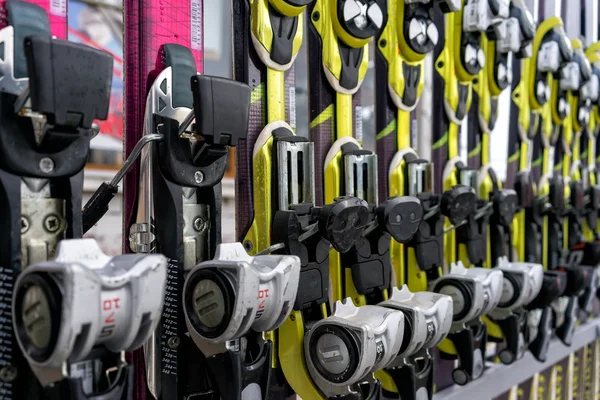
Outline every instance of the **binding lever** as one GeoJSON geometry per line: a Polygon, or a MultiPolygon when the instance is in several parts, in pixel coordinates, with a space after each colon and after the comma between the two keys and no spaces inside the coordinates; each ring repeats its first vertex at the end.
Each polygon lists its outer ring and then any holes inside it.
{"type": "Polygon", "coordinates": [[[566,272],[567,280],[566,288],[561,297],[552,304],[553,309],[556,317],[555,323],[556,335],[565,345],[570,346],[577,322],[578,316],[580,296],[586,293],[586,288],[595,285],[594,291],[589,293],[595,293],[597,286],[597,278],[595,268],[587,266],[577,265],[565,266],[559,269],[566,272]]]}
{"type": "Polygon", "coordinates": [[[471,381],[479,378],[484,372],[485,353],[487,341],[487,328],[480,318],[495,309],[501,301],[503,293],[503,273],[499,269],[465,268],[462,263],[452,264],[449,274],[445,274],[432,284],[432,290],[437,293],[449,295],[453,300],[453,323],[447,338],[447,343],[442,342],[439,347],[443,358],[458,359],[458,365],[452,374],[455,384],[464,385],[471,381]]]}
{"type": "Polygon", "coordinates": [[[326,318],[330,313],[330,277],[329,255],[332,248],[340,253],[348,252],[362,235],[369,221],[369,209],[366,202],[354,197],[339,197],[324,206],[315,206],[314,144],[303,137],[296,136],[290,126],[282,121],[275,121],[267,125],[258,137],[254,156],[261,149],[260,156],[267,160],[268,166],[263,176],[269,176],[267,184],[271,188],[260,192],[261,200],[268,204],[269,211],[255,216],[254,224],[249,228],[244,245],[247,251],[251,251],[256,244],[259,256],[266,253],[296,255],[300,260],[300,271],[298,293],[293,303],[291,314],[277,331],[277,351],[282,373],[274,375],[273,380],[286,376],[287,383],[281,382],[282,391],[291,384],[297,392],[301,384],[309,392],[318,393],[319,389],[313,383],[305,363],[304,338],[315,322],[326,318]]]}
{"type": "Polygon", "coordinates": [[[549,207],[546,212],[549,217],[549,241],[548,245],[550,258],[549,269],[562,271],[566,272],[567,284],[563,295],[552,304],[555,316],[554,325],[558,338],[566,344],[570,346],[576,324],[579,301],[578,297],[584,293],[586,287],[593,279],[595,275],[591,267],[576,265],[563,265],[562,260],[563,252],[562,248],[564,220],[567,215],[569,209],[566,204],[564,194],[564,183],[560,175],[554,174],[550,182],[549,207]]]}
{"type": "MultiPolygon", "coordinates": [[[[510,364],[522,357],[528,345],[528,334],[527,315],[524,306],[530,303],[540,292],[544,276],[543,266],[537,263],[517,262],[509,262],[506,254],[510,252],[510,236],[506,233],[511,231],[511,225],[518,208],[519,198],[516,191],[511,189],[498,189],[495,184],[491,197],[493,208],[493,213],[490,219],[490,232],[492,260],[496,260],[494,266],[503,271],[504,276],[503,293],[502,299],[497,309],[492,312],[489,317],[493,323],[497,324],[502,332],[502,336],[498,338],[490,335],[492,341],[504,342],[505,346],[499,354],[501,362],[505,364],[510,364]]],[[[493,181],[496,182],[495,174],[491,173],[493,181]]]]}
{"type": "MultiPolygon", "coordinates": [[[[276,164],[273,172],[278,182],[277,201],[278,208],[273,218],[272,241],[273,245],[262,253],[283,249],[283,253],[298,255],[302,261],[303,271],[308,271],[304,267],[307,263],[316,261],[322,274],[328,268],[328,252],[330,247],[341,253],[349,251],[361,236],[368,222],[369,211],[366,202],[355,197],[343,196],[335,199],[333,203],[320,207],[314,206],[315,187],[313,170],[314,162],[314,144],[305,138],[296,136],[285,128],[279,128],[273,131],[276,164]]],[[[322,276],[327,277],[328,273],[322,276]]]]}
{"type": "MultiPolygon", "coordinates": [[[[597,238],[592,241],[579,241],[575,243],[571,243],[570,250],[567,260],[567,265],[579,265],[596,266],[600,264],[600,242],[597,238]]],[[[583,199],[585,205],[581,214],[576,214],[579,210],[575,207],[572,208],[573,216],[578,224],[583,218],[587,223],[590,230],[596,232],[598,225],[598,219],[600,215],[600,186],[597,185],[585,188],[583,199]]],[[[581,309],[587,310],[587,302],[582,300],[581,309]]],[[[586,295],[581,297],[589,298],[586,295]]]]}
{"type": "Polygon", "coordinates": [[[491,195],[491,200],[493,211],[490,220],[490,239],[491,255],[492,261],[500,259],[507,256],[511,252],[507,251],[511,248],[510,238],[511,226],[518,209],[519,209],[519,199],[515,190],[509,189],[494,189],[491,195]]]}
{"type": "Polygon", "coordinates": [[[51,32],[49,19],[46,11],[42,8],[33,4],[16,0],[7,0],[5,8],[8,25],[0,30],[0,41],[3,47],[3,56],[0,62],[0,92],[18,96],[28,88],[27,62],[23,44],[26,37],[39,36],[51,37],[51,32]]]}
{"type": "Polygon", "coordinates": [[[300,270],[300,260],[297,256],[277,255],[249,256],[241,243],[219,244],[213,260],[200,263],[187,275],[183,290],[183,308],[187,326],[192,339],[205,355],[217,381],[221,399],[241,399],[243,393],[256,389],[255,385],[259,384],[261,396],[269,392],[271,362],[274,350],[272,341],[256,340],[256,335],[277,329],[289,316],[297,294],[300,270]]]}
{"type": "Polygon", "coordinates": [[[553,313],[551,304],[561,297],[565,291],[567,286],[567,277],[565,272],[559,271],[545,271],[541,290],[532,302],[528,303],[525,308],[529,311],[528,316],[528,337],[526,341],[529,342],[529,349],[536,359],[542,362],[546,360],[550,342],[553,331],[553,313]]]}
{"type": "MultiPolygon", "coordinates": [[[[566,288],[567,280],[566,273],[561,271],[544,271],[542,288],[534,300],[525,307],[527,311],[527,328],[525,340],[535,358],[543,362],[547,357],[548,348],[553,332],[553,313],[551,304],[560,297],[566,288]]],[[[535,261],[539,239],[537,228],[541,223],[544,212],[549,207],[547,199],[535,199],[531,174],[527,171],[520,171],[516,178],[515,189],[519,199],[519,209],[525,213],[525,235],[528,239],[525,243],[525,261],[535,261]]],[[[562,196],[554,200],[559,207],[562,196]]]]}
{"type": "MultiPolygon", "coordinates": [[[[482,267],[487,257],[487,234],[490,223],[490,218],[494,211],[492,203],[485,199],[476,198],[475,202],[476,206],[476,211],[467,215],[461,225],[457,227],[456,238],[457,242],[464,245],[466,247],[468,259],[471,264],[478,267],[482,267]]],[[[456,169],[460,176],[459,182],[466,187],[476,188],[478,171],[476,169],[468,167],[461,162],[457,162],[456,169]]]]}
{"type": "Polygon", "coordinates": [[[584,218],[588,212],[589,205],[585,202],[584,196],[585,190],[581,181],[573,181],[570,185],[570,200],[567,212],[569,228],[569,241],[570,247],[565,265],[569,269],[577,270],[587,278],[583,281],[584,286],[582,290],[566,290],[575,294],[578,296],[578,308],[587,314],[592,312],[593,299],[598,288],[598,284],[597,263],[591,264],[582,264],[581,252],[573,248],[582,243],[586,245],[583,229],[584,218]]]}
{"type": "Polygon", "coordinates": [[[489,318],[501,328],[505,346],[499,353],[500,361],[505,364],[510,364],[519,359],[524,355],[527,344],[527,316],[524,307],[535,299],[542,287],[544,276],[543,266],[539,264],[520,262],[508,262],[507,257],[498,260],[496,268],[500,269],[504,275],[502,297],[498,307],[489,314],[489,318]]]}
{"type": "MultiPolygon", "coordinates": [[[[378,180],[377,171],[377,155],[367,150],[362,150],[355,141],[341,145],[342,159],[342,170],[340,174],[346,178],[342,190],[346,196],[353,196],[365,200],[369,208],[369,221],[362,235],[354,244],[351,250],[341,254],[340,259],[343,266],[350,271],[353,280],[349,282],[345,279],[346,273],[342,274],[342,279],[346,284],[345,293],[349,296],[354,292],[361,296],[365,296],[365,304],[376,304],[387,298],[386,291],[391,289],[392,267],[390,257],[390,246],[392,237],[398,243],[406,243],[414,236],[421,222],[423,215],[423,210],[419,200],[415,197],[409,196],[392,197],[378,205],[377,184],[378,180]]],[[[334,146],[327,156],[328,160],[332,153],[338,153],[334,146]]]]}
{"type": "MultiPolygon", "coordinates": [[[[15,298],[24,295],[17,276],[20,272],[20,279],[33,279],[34,284],[29,296],[46,296],[36,284],[35,268],[52,265],[57,272],[57,279],[65,278],[67,290],[73,282],[68,274],[91,275],[85,252],[71,259],[74,272],[59,259],[53,262],[47,261],[62,256],[60,248],[68,246],[63,239],[82,236],[80,212],[83,182],[83,168],[89,154],[89,142],[98,128],[92,123],[96,119],[107,119],[114,60],[109,54],[83,45],[51,38],[48,18],[43,9],[27,2],[7,1],[8,26],[0,31],[0,40],[3,49],[0,67],[0,189],[2,193],[1,242],[5,244],[0,253],[0,262],[5,274],[3,308],[6,303],[13,304],[5,310],[13,315],[5,317],[1,328],[8,344],[15,329],[18,345],[8,346],[2,353],[2,362],[16,374],[2,384],[2,389],[16,398],[56,393],[62,398],[91,398],[97,396],[96,388],[115,390],[107,394],[123,398],[123,391],[132,385],[131,367],[122,367],[120,351],[142,345],[133,341],[135,333],[145,334],[146,325],[140,328],[141,320],[132,318],[131,331],[124,328],[113,337],[111,332],[101,332],[101,299],[97,298],[98,310],[87,333],[93,336],[73,350],[73,343],[65,343],[75,336],[72,318],[83,318],[72,311],[77,305],[67,298],[63,304],[59,298],[40,297],[42,304],[22,304],[32,299],[15,298]],[[101,351],[101,355],[89,355],[95,340],[102,341],[97,335],[110,337],[118,348],[101,351]],[[119,376],[110,375],[109,380],[119,378],[118,382],[105,382],[101,376],[116,365],[119,376]],[[35,378],[24,361],[29,363],[35,378]],[[35,377],[44,388],[36,384],[35,377]],[[38,311],[43,314],[38,320],[38,311]]],[[[95,281],[77,290],[92,289],[92,284],[102,285],[95,281]]],[[[158,302],[153,312],[159,313],[162,303],[158,302]]],[[[64,292],[57,295],[68,298],[73,293],[64,292]]]]}
{"type": "Polygon", "coordinates": [[[365,387],[378,388],[372,373],[387,366],[399,353],[403,340],[405,321],[404,313],[392,309],[370,305],[356,307],[349,297],[342,302],[337,300],[333,315],[315,323],[304,338],[304,352],[309,373],[318,388],[327,398],[338,397],[357,400],[363,398],[360,385],[366,382],[365,387]]]}
{"type": "Polygon", "coordinates": [[[16,175],[42,177],[49,179],[74,175],[82,169],[86,161],[92,134],[93,119],[104,119],[108,116],[113,59],[109,54],[83,45],[39,35],[27,37],[24,42],[24,51],[29,79],[22,92],[16,98],[16,93],[3,92],[0,101],[2,116],[0,120],[0,166],[16,175]],[[74,96],[74,92],[84,94],[74,96]],[[23,132],[17,136],[13,132],[23,132]]]}
{"type": "MultiPolygon", "coordinates": [[[[222,78],[194,74],[191,79],[191,92],[193,100],[193,110],[180,112],[173,103],[172,108],[158,106],[156,112],[156,133],[148,132],[140,139],[120,169],[110,182],[103,182],[83,208],[84,233],[93,227],[108,211],[108,205],[117,193],[119,183],[134,165],[140,156],[144,157],[151,143],[162,142],[158,147],[160,159],[164,161],[160,166],[176,183],[192,187],[213,187],[223,178],[227,165],[229,147],[235,147],[240,138],[246,138],[248,114],[241,111],[249,109],[249,88],[243,84],[222,78]],[[162,120],[170,116],[176,120],[162,120]],[[170,128],[170,133],[165,135],[170,128]]],[[[168,77],[163,77],[163,81],[169,82],[169,86],[176,84],[168,77]]]]}
{"type": "Polygon", "coordinates": [[[72,239],[60,241],[58,247],[56,259],[32,265],[22,272],[16,282],[13,298],[13,318],[18,344],[39,381],[44,386],[55,385],[54,391],[60,398],[85,399],[129,399],[133,383],[133,366],[126,363],[125,352],[134,350],[143,345],[157,325],[160,319],[166,280],[166,258],[161,255],[127,255],[112,257],[105,255],[93,239],[72,239]]]}
{"type": "MultiPolygon", "coordinates": [[[[491,259],[494,266],[502,271],[504,275],[503,292],[502,298],[497,308],[490,313],[486,318],[499,329],[500,333],[495,336],[490,333],[489,340],[505,344],[499,354],[500,361],[505,364],[510,364],[522,357],[528,344],[527,337],[527,315],[524,306],[532,301],[539,292],[543,281],[543,268],[541,264],[522,262],[509,262],[506,255],[512,253],[511,240],[511,226],[519,205],[519,197],[516,191],[511,189],[500,189],[497,178],[493,170],[486,166],[482,170],[491,180],[492,184],[490,198],[493,212],[490,218],[489,225],[491,248],[491,259]]],[[[524,202],[529,201],[523,198],[524,202]]]]}
{"type": "Polygon", "coordinates": [[[441,294],[428,292],[420,292],[412,293],[405,284],[401,289],[393,288],[389,299],[379,304],[380,306],[397,310],[403,312],[405,317],[404,338],[401,348],[396,358],[384,371],[391,376],[397,390],[386,395],[385,386],[384,391],[385,397],[399,394],[401,399],[433,398],[434,381],[433,368],[434,360],[429,350],[440,343],[449,333],[452,323],[453,310],[452,297],[441,294]]]}
{"type": "MultiPolygon", "coordinates": [[[[590,229],[595,232],[598,227],[598,218],[600,218],[600,185],[596,185],[592,186],[588,186],[586,189],[585,204],[585,218],[587,222],[590,229]]],[[[596,262],[590,263],[585,265],[596,265],[600,260],[600,256],[596,262]]]]}
{"type": "Polygon", "coordinates": [[[409,153],[404,156],[407,170],[407,194],[416,197],[420,201],[423,208],[424,215],[416,233],[406,245],[415,249],[415,254],[419,268],[426,273],[428,281],[435,281],[440,275],[439,270],[443,264],[443,251],[444,217],[448,218],[452,225],[451,229],[461,225],[467,216],[475,211],[476,197],[474,189],[463,185],[457,185],[450,190],[444,192],[441,196],[433,194],[433,166],[425,160],[418,159],[414,153],[409,153]]]}

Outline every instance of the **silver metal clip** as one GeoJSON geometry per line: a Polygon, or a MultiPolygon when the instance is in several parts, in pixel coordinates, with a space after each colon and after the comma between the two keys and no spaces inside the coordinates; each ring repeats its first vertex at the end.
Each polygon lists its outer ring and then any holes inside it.
{"type": "Polygon", "coordinates": [[[370,204],[378,204],[377,165],[377,154],[346,154],[344,157],[346,195],[356,197],[366,201],[370,204]]]}
{"type": "Polygon", "coordinates": [[[315,200],[314,159],[314,144],[311,142],[299,142],[277,141],[278,167],[278,188],[279,210],[288,210],[290,205],[303,204],[314,204],[315,200]]]}

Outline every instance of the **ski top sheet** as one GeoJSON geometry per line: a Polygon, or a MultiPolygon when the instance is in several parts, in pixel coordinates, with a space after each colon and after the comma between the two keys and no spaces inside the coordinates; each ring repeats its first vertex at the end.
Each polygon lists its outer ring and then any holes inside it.
{"type": "MultiPolygon", "coordinates": [[[[165,55],[162,48],[166,44],[174,44],[183,46],[191,50],[197,72],[203,73],[203,0],[125,0],[124,5],[124,24],[125,28],[124,57],[126,66],[125,93],[124,159],[130,154],[144,133],[144,115],[148,91],[157,76],[165,67],[165,55]]],[[[161,362],[161,378],[162,391],[153,394],[162,399],[179,399],[194,392],[194,386],[186,388],[191,379],[200,383],[205,377],[189,375],[200,372],[197,367],[201,360],[194,360],[193,356],[202,355],[189,337],[184,336],[186,331],[181,305],[181,289],[183,285],[183,278],[177,266],[169,262],[167,288],[161,325],[163,334],[161,339],[164,352],[161,362]],[[178,347],[172,344],[183,343],[178,347]]],[[[129,253],[129,228],[135,222],[139,185],[138,162],[125,178],[123,188],[124,205],[123,210],[123,251],[129,253]]],[[[144,350],[138,350],[134,354],[136,384],[134,397],[138,399],[148,398],[144,350]]]]}
{"type": "MultiPolygon", "coordinates": [[[[13,305],[12,298],[14,283],[18,273],[17,269],[1,265],[0,269],[2,283],[0,294],[0,377],[0,399],[7,400],[15,400],[22,398],[37,397],[41,395],[40,385],[22,355],[16,341],[13,331],[13,320],[12,315],[13,305]]],[[[50,24],[51,34],[57,38],[66,39],[68,30],[67,21],[67,0],[33,0],[28,2],[39,6],[47,13],[50,24]]],[[[0,30],[8,26],[8,13],[6,0],[1,0],[0,5],[0,30]]],[[[2,249],[8,254],[14,249],[2,249]]],[[[15,41],[13,45],[24,45],[15,41]]],[[[32,17],[32,15],[24,15],[23,17],[32,17]]],[[[20,185],[20,181],[15,183],[20,185]]],[[[15,250],[20,251],[20,248],[15,250]]]]}

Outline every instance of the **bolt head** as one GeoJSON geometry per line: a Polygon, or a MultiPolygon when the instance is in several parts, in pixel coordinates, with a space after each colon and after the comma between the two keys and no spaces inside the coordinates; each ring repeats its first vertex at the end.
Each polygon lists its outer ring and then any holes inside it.
{"type": "Polygon", "coordinates": [[[180,346],[181,340],[176,336],[172,336],[168,339],[167,344],[171,349],[176,349],[180,346]]]}
{"type": "Polygon", "coordinates": [[[39,165],[40,170],[45,173],[49,174],[50,173],[54,170],[55,165],[54,161],[50,158],[49,157],[45,157],[40,160],[39,165]]]}
{"type": "Polygon", "coordinates": [[[205,220],[201,217],[196,217],[193,222],[194,230],[198,231],[196,232],[201,232],[207,229],[207,224],[205,220]]]}
{"type": "Polygon", "coordinates": [[[57,232],[60,228],[60,219],[55,215],[50,215],[45,218],[44,223],[44,227],[48,232],[52,233],[57,232]]]}
{"type": "Polygon", "coordinates": [[[10,365],[0,368],[0,380],[4,381],[5,382],[11,382],[15,380],[18,374],[17,368],[11,365],[10,365]]]}
{"type": "Polygon", "coordinates": [[[194,178],[195,182],[199,184],[203,182],[204,178],[204,176],[202,172],[200,171],[196,171],[194,174],[194,178]]]}
{"type": "Polygon", "coordinates": [[[30,226],[28,219],[22,216],[21,219],[21,234],[23,234],[27,232],[29,230],[30,226]]]}

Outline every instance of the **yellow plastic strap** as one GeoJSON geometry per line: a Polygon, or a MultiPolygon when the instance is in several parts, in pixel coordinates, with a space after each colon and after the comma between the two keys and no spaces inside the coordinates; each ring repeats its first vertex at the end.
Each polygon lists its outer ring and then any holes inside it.
{"type": "Polygon", "coordinates": [[[351,137],[353,136],[352,99],[352,95],[344,94],[336,92],[336,127],[335,136],[337,136],[333,138],[334,141],[343,137],[351,137]]]}
{"type": "Polygon", "coordinates": [[[406,148],[411,147],[411,113],[400,109],[398,109],[397,118],[397,150],[401,150],[406,148]]]}
{"type": "Polygon", "coordinates": [[[482,165],[487,165],[490,161],[490,148],[489,133],[485,132],[484,131],[482,135],[481,148],[481,161],[482,165]]]}
{"type": "Polygon", "coordinates": [[[459,155],[459,138],[460,126],[454,123],[450,122],[449,127],[448,135],[449,133],[448,142],[448,154],[449,160],[459,155]]]}
{"type": "Polygon", "coordinates": [[[276,121],[285,121],[285,92],[284,73],[285,72],[267,68],[267,124],[276,121]]]}

